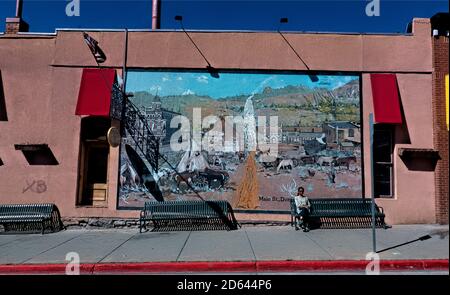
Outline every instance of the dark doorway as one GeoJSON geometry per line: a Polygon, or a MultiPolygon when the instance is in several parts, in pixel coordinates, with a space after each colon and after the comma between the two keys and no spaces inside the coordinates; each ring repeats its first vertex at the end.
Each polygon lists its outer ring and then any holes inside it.
{"type": "Polygon", "coordinates": [[[110,119],[99,117],[88,117],[82,119],[81,128],[79,175],[79,184],[78,205],[93,206],[106,206],[108,194],[108,171],[109,145],[106,138],[107,132],[111,125],[110,119]]]}

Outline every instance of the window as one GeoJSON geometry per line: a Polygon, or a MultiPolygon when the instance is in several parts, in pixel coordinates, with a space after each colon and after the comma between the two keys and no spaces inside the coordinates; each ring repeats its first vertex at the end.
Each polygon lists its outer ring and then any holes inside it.
{"type": "Polygon", "coordinates": [[[46,144],[27,144],[23,145],[15,145],[15,150],[21,150],[27,161],[31,165],[57,165],[59,164],[48,145],[46,144]]]}
{"type": "Polygon", "coordinates": [[[354,129],[349,129],[348,132],[348,137],[354,137],[354,129]]]}
{"type": "Polygon", "coordinates": [[[394,127],[390,125],[374,125],[373,155],[374,167],[374,185],[375,197],[393,197],[393,133],[394,127]]]}

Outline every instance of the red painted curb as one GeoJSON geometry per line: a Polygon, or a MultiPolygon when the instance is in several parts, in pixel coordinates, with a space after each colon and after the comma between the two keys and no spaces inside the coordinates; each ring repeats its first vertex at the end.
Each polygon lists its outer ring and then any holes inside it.
{"type": "Polygon", "coordinates": [[[93,273],[104,273],[127,272],[156,272],[160,273],[169,272],[241,272],[255,271],[255,262],[144,262],[142,263],[103,263],[95,265],[93,273]]]}
{"type": "Polygon", "coordinates": [[[270,271],[274,272],[281,271],[312,271],[335,270],[364,270],[369,261],[350,260],[330,261],[316,260],[318,261],[261,261],[257,262],[257,271],[270,271]]]}
{"type": "MultiPolygon", "coordinates": [[[[40,274],[44,273],[65,274],[66,270],[66,264],[23,264],[19,265],[0,265],[0,274],[40,274]]],[[[80,274],[91,274],[94,268],[95,264],[80,264],[80,274]]]]}
{"type": "MultiPolygon", "coordinates": [[[[318,260],[316,261],[261,261],[257,262],[257,271],[281,271],[326,271],[365,270],[370,261],[366,260],[332,260],[328,261],[318,260]]],[[[380,260],[380,270],[384,271],[395,270],[449,270],[449,261],[444,259],[434,259],[430,260],[380,260]]]]}
{"type": "MultiPolygon", "coordinates": [[[[131,263],[114,263],[84,264],[80,264],[80,274],[130,273],[146,273],[211,272],[268,272],[323,271],[364,271],[370,261],[364,260],[349,260],[327,261],[321,260],[313,261],[266,261],[222,262],[153,262],[131,263]]],[[[449,270],[449,259],[430,259],[428,260],[380,260],[380,271],[398,270],[449,270]]],[[[0,265],[0,274],[43,274],[47,273],[56,274],[65,274],[66,264],[24,264],[20,265],[0,265]]]]}

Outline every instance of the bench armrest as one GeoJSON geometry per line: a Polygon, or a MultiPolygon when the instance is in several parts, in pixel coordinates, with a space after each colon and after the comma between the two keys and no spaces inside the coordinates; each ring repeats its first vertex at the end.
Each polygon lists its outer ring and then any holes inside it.
{"type": "Polygon", "coordinates": [[[294,199],[291,199],[290,202],[290,213],[292,216],[296,216],[297,214],[296,206],[295,203],[294,199]]]}
{"type": "Polygon", "coordinates": [[[140,213],[140,217],[141,219],[145,217],[145,210],[141,210],[140,213]]]}

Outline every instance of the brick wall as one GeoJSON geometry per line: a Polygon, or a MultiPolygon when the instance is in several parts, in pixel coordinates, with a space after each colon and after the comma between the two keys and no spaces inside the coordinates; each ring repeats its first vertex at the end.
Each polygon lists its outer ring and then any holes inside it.
{"type": "Polygon", "coordinates": [[[16,22],[9,22],[11,23],[6,23],[6,28],[5,33],[8,34],[14,34],[18,32],[19,31],[20,23],[16,22]]]}
{"type": "Polygon", "coordinates": [[[446,125],[445,82],[445,75],[449,73],[449,62],[448,58],[449,50],[449,37],[440,36],[438,37],[433,37],[433,97],[432,101],[433,109],[433,137],[435,149],[437,149],[441,158],[437,164],[435,172],[435,178],[436,194],[435,198],[436,206],[436,221],[441,224],[449,224],[449,218],[448,214],[449,206],[449,152],[448,147],[449,133],[446,125]]]}
{"type": "Polygon", "coordinates": [[[11,18],[6,18],[5,33],[8,34],[15,34],[19,32],[27,32],[29,28],[29,25],[24,21],[21,18],[15,17],[11,18]]]}

